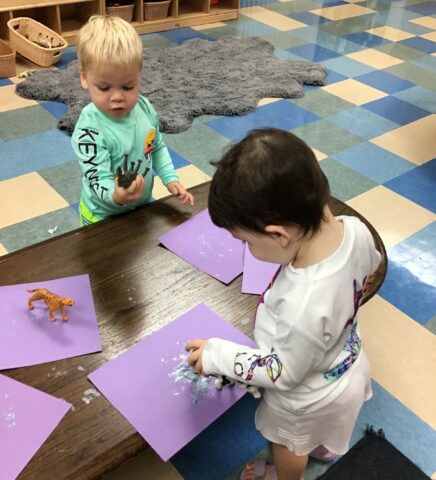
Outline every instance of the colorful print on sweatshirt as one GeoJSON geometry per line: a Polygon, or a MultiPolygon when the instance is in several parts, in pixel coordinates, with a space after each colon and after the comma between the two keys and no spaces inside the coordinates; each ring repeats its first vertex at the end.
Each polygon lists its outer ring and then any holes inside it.
{"type": "Polygon", "coordinates": [[[265,368],[268,376],[274,384],[278,378],[279,378],[282,372],[283,365],[273,347],[270,354],[264,357],[255,354],[251,356],[246,352],[237,353],[234,362],[234,374],[242,378],[246,381],[250,381],[253,377],[255,369],[259,367],[261,368],[265,368]]]}

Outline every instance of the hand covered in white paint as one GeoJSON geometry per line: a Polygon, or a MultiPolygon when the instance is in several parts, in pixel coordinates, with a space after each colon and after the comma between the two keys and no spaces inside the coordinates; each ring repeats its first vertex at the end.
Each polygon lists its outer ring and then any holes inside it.
{"type": "Polygon", "coordinates": [[[186,351],[190,352],[187,360],[190,366],[193,367],[196,372],[204,376],[209,376],[203,371],[202,358],[203,352],[207,342],[207,340],[203,339],[197,339],[188,341],[185,347],[186,351]]]}

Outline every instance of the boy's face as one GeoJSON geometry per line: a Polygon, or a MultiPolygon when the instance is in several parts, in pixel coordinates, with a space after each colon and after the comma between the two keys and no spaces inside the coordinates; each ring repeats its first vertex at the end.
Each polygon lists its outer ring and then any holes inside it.
{"type": "Polygon", "coordinates": [[[233,237],[246,242],[252,255],[259,260],[285,265],[291,263],[295,258],[301,243],[301,235],[298,227],[281,227],[267,226],[264,234],[259,233],[237,228],[229,230],[233,237]]]}
{"type": "Polygon", "coordinates": [[[139,94],[140,82],[140,71],[139,66],[135,66],[128,68],[121,68],[113,66],[108,66],[98,69],[89,68],[85,71],[80,71],[80,78],[82,87],[89,92],[91,100],[100,111],[115,119],[124,117],[133,109],[137,102],[139,94]]]}

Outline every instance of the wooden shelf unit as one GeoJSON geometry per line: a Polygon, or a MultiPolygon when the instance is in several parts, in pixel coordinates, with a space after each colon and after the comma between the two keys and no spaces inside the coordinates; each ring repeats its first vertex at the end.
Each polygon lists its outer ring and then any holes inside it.
{"type": "MultiPolygon", "coordinates": [[[[86,22],[91,15],[106,13],[106,0],[0,0],[0,38],[8,41],[9,35],[7,23],[10,19],[23,16],[33,18],[61,35],[71,44],[76,44],[78,31],[86,22]]],[[[238,16],[239,0],[219,0],[219,4],[211,6],[210,0],[172,0],[169,13],[167,18],[155,20],[144,20],[144,13],[143,0],[132,0],[135,5],[132,24],[139,34],[149,33],[167,30],[194,26],[236,19],[238,16]]]]}

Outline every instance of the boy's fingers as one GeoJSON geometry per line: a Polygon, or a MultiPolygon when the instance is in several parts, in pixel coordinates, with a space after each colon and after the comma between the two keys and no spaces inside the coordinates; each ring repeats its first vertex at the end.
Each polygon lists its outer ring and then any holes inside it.
{"type": "Polygon", "coordinates": [[[137,188],[137,185],[138,183],[136,178],[127,189],[127,192],[130,194],[134,194],[137,188]]]}

